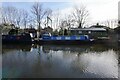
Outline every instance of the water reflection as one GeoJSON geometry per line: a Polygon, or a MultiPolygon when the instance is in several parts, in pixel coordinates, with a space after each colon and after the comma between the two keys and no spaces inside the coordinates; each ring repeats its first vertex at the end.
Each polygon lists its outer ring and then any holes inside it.
{"type": "Polygon", "coordinates": [[[17,50],[18,51],[27,52],[31,51],[32,47],[32,45],[28,44],[30,45],[26,45],[22,44],[23,45],[12,44],[14,45],[2,45],[2,54],[7,53],[8,51],[8,53],[15,50],[16,51],[17,50]]]}
{"type": "Polygon", "coordinates": [[[101,53],[99,53],[99,54],[95,52],[96,53],[91,52],[82,54],[78,57],[79,58],[75,60],[73,65],[75,65],[80,68],[80,69],[86,73],[91,73],[99,75],[101,77],[105,77],[109,78],[112,77],[117,78],[118,76],[118,61],[116,53],[112,50],[108,50],[110,51],[105,51],[101,53]]]}
{"type": "Polygon", "coordinates": [[[67,45],[62,46],[62,45],[57,46],[57,45],[15,45],[3,45],[3,73],[3,78],[27,78],[25,77],[34,78],[49,77],[53,77],[62,78],[60,77],[77,78],[118,78],[118,55],[116,50],[114,49],[100,45],[83,45],[79,46],[67,45]]]}

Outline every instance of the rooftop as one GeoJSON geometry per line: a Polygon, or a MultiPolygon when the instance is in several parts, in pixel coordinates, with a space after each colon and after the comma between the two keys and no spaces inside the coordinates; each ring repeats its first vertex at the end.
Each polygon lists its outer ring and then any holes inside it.
{"type": "Polygon", "coordinates": [[[104,28],[70,28],[70,30],[83,30],[96,31],[106,31],[106,29],[104,28]]]}

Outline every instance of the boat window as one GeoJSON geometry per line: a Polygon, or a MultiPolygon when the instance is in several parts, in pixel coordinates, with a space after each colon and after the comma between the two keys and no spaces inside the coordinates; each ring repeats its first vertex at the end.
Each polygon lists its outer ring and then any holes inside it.
{"type": "Polygon", "coordinates": [[[79,31],[79,34],[83,33],[81,32],[83,31],[79,31]]]}
{"type": "Polygon", "coordinates": [[[88,31],[89,34],[91,34],[91,31],[88,31]]]}

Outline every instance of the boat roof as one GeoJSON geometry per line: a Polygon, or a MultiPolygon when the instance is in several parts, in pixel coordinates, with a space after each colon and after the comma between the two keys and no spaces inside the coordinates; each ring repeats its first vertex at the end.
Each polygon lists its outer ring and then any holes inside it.
{"type": "Polygon", "coordinates": [[[89,31],[106,31],[106,29],[104,28],[97,28],[91,27],[93,28],[70,28],[70,30],[76,30],[89,31]]]}

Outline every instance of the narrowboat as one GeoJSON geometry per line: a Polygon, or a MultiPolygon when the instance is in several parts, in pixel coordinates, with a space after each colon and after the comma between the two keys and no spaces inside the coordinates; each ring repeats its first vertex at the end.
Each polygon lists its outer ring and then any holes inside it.
{"type": "Polygon", "coordinates": [[[10,34],[2,34],[2,43],[4,44],[8,43],[6,44],[10,43],[14,44],[12,43],[21,44],[32,43],[32,39],[29,33],[25,33],[17,34],[12,34],[16,32],[13,31],[17,31],[13,29],[8,33],[10,34]]]}
{"type": "Polygon", "coordinates": [[[92,43],[93,40],[88,37],[90,36],[86,35],[82,35],[76,36],[78,35],[66,36],[59,36],[51,35],[47,33],[45,34],[43,34],[40,39],[39,37],[39,40],[37,42],[40,44],[79,44],[92,43]]]}

